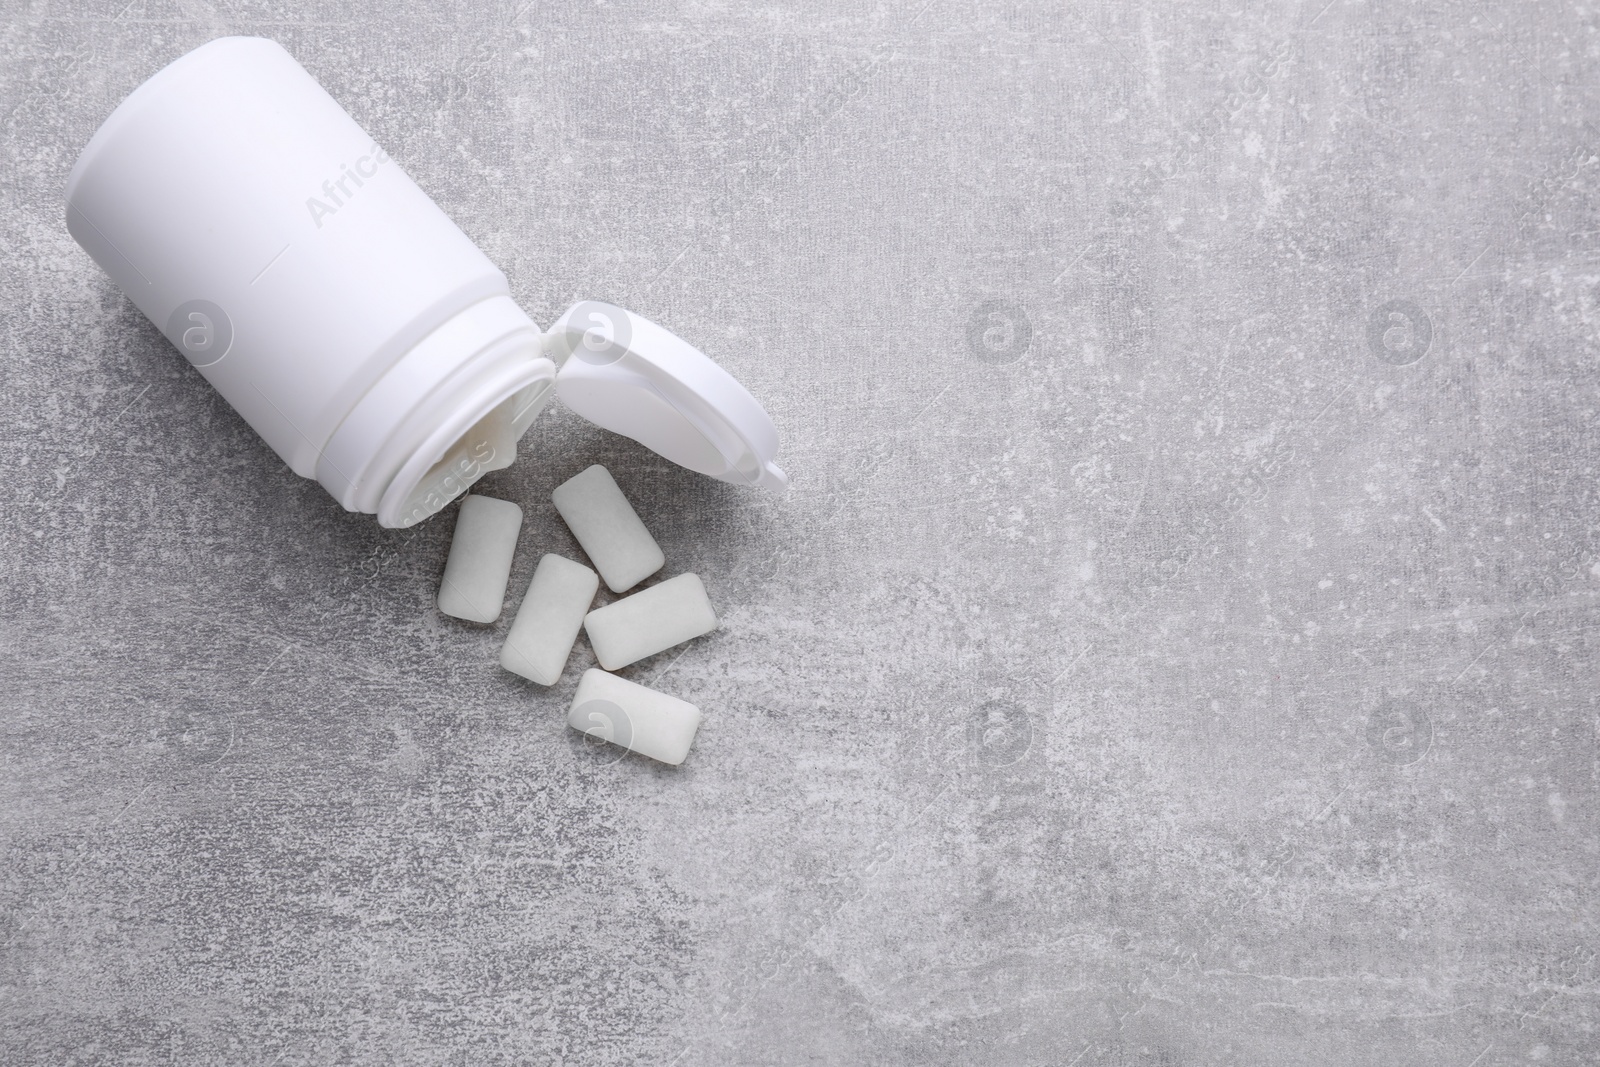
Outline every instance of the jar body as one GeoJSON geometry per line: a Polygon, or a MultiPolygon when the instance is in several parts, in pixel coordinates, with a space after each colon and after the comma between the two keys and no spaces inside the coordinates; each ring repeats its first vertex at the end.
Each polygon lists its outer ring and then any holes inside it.
{"type": "MultiPolygon", "coordinates": [[[[538,328],[511,301],[506,277],[286,51],[268,39],[236,37],[211,42],[177,60],[134,91],[95,134],[74,168],[66,191],[70,233],[295,472],[321,481],[348,509],[377,512],[386,526],[417,521],[418,506],[402,506],[474,430],[501,453],[475,466],[500,467],[547,393],[555,369],[541,354],[538,328]]],[[[457,466],[456,482],[482,474],[470,464],[457,466]]]]}

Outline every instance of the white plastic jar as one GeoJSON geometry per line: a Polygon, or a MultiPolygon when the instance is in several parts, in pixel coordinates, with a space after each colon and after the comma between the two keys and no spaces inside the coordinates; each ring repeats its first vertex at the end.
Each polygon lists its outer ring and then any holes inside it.
{"type": "Polygon", "coordinates": [[[407,527],[436,512],[485,473],[511,463],[518,440],[555,393],[586,418],[647,445],[684,466],[727,481],[782,489],[788,480],[772,461],[778,438],[769,416],[743,387],[693,347],[648,321],[607,304],[580,302],[544,334],[512,299],[506,277],[284,49],[266,38],[230,37],[210,42],[171,63],[130,94],[94,135],[73,168],[66,190],[68,231],[297,474],[316,478],[347,510],[375,514],[384,527],[407,527]]]}

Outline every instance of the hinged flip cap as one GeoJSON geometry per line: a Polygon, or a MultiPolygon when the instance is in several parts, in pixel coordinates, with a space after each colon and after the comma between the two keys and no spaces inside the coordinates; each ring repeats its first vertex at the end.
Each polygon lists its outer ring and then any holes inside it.
{"type": "Polygon", "coordinates": [[[777,431],[769,415],[740,383],[699,350],[654,323],[614,305],[585,300],[568,309],[544,335],[545,353],[561,367],[555,379],[558,399],[585,419],[640,443],[682,467],[725,481],[782,491],[788,486],[788,477],[773,461],[778,445],[777,431]]]}

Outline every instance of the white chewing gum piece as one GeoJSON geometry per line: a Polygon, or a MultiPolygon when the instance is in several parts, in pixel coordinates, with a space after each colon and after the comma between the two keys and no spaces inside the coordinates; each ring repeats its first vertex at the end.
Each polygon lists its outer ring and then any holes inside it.
{"type": "Polygon", "coordinates": [[[568,725],[581,732],[619,745],[669,765],[680,765],[686,758],[702,717],[696,705],[591,667],[583,674],[569,710],[568,725]]]}
{"type": "Polygon", "coordinates": [[[700,577],[687,572],[589,613],[583,624],[600,665],[608,670],[614,670],[716,629],[718,622],[700,577]]]}
{"type": "Polygon", "coordinates": [[[511,502],[470,494],[462,500],[438,598],[438,607],[445,614],[475,623],[493,623],[501,613],[515,547],[523,517],[520,507],[511,502]]]}
{"type": "Polygon", "coordinates": [[[501,651],[500,663],[503,668],[539,684],[549,686],[560,679],[586,614],[598,589],[599,579],[590,568],[554,554],[546,554],[540,560],[501,651]]]}
{"type": "Polygon", "coordinates": [[[662,568],[665,556],[605,467],[595,464],[558,486],[551,495],[554,505],[611,590],[621,593],[662,568]]]}

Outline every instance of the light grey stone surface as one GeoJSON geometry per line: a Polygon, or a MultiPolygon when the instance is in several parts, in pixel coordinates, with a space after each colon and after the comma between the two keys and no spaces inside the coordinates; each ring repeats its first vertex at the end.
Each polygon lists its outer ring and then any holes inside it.
{"type": "Polygon", "coordinates": [[[12,1],[0,20],[0,469],[6,475],[0,603],[0,1060],[6,1063],[1427,1065],[1592,1064],[1600,1060],[1596,947],[1600,393],[1600,14],[1568,3],[951,4],[307,4],[12,1]],[[583,558],[548,501],[551,488],[595,461],[611,468],[678,572],[704,574],[724,624],[714,635],[624,671],[705,709],[695,751],[679,770],[589,745],[563,723],[587,647],[549,691],[500,670],[495,659],[517,599],[493,628],[459,624],[433,607],[455,511],[408,532],[386,532],[288,471],[68,238],[60,193],[76,153],[121,97],[172,57],[225,32],[282,41],[496,260],[539,322],[584,296],[629,306],[693,340],[751,386],[779,423],[793,490],[782,500],[703,480],[556,409],[529,435],[530,455],[479,485],[528,512],[511,588],[519,596],[543,551],[583,558]]]}

